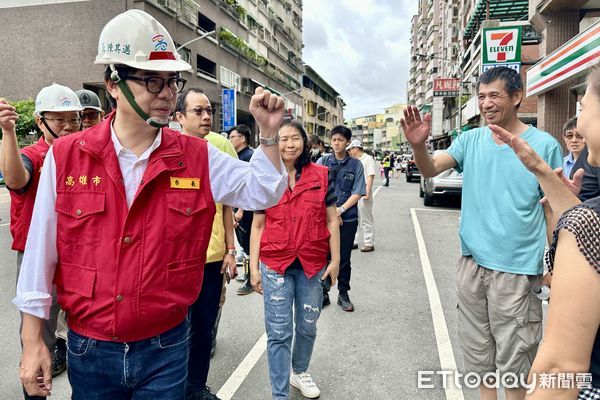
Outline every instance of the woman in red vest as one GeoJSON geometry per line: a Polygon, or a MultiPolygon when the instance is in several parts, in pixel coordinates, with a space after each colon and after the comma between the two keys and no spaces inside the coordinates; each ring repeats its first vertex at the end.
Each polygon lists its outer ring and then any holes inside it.
{"type": "Polygon", "coordinates": [[[289,177],[289,186],[277,205],[264,211],[255,212],[251,233],[251,282],[254,289],[264,296],[264,306],[270,380],[274,399],[289,399],[289,383],[300,389],[304,397],[313,398],[319,397],[320,391],[307,372],[316,336],[316,325],[321,310],[323,291],[322,285],[335,284],[339,270],[339,222],[336,209],[336,195],[326,167],[314,164],[310,159],[311,154],[307,136],[301,124],[292,120],[283,123],[279,132],[279,150],[289,177]],[[295,335],[292,351],[295,321],[295,335]],[[290,377],[290,364],[293,371],[290,377]]]}

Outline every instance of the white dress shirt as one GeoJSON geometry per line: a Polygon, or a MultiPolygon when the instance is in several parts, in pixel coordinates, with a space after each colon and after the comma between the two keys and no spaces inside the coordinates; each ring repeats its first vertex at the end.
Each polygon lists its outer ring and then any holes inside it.
{"type": "MultiPolygon", "coordinates": [[[[56,241],[57,215],[55,210],[56,194],[56,165],[51,147],[47,154],[43,166],[17,287],[16,297],[12,301],[22,312],[48,319],[50,307],[52,303],[52,283],[58,260],[56,241]]],[[[250,163],[234,159],[208,143],[208,160],[210,185],[214,201],[246,210],[265,209],[277,204],[287,187],[287,172],[281,161],[278,171],[259,146],[250,163]]],[[[131,207],[133,199],[147,167],[150,156],[161,144],[162,130],[160,130],[154,142],[139,158],[121,145],[111,127],[111,136],[117,156],[124,182],[128,207],[131,207]]]]}

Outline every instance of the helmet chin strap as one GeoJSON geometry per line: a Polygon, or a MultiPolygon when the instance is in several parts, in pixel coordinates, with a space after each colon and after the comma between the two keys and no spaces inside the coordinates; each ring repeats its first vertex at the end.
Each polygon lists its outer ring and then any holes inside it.
{"type": "Polygon", "coordinates": [[[60,138],[59,137],[49,126],[45,120],[43,116],[40,119],[50,135],[56,139],[60,138]]]}
{"type": "Polygon", "coordinates": [[[149,125],[156,128],[160,128],[168,126],[172,119],[171,115],[166,122],[162,121],[155,117],[151,117],[141,109],[137,103],[133,94],[124,80],[119,77],[118,72],[113,63],[110,66],[112,72],[110,77],[112,81],[116,83],[121,90],[130,105],[139,116],[149,125]]]}

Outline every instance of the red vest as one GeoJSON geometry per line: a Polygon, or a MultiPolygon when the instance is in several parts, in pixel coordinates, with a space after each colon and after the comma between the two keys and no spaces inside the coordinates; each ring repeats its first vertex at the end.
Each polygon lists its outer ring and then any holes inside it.
{"type": "Polygon", "coordinates": [[[329,253],[329,234],[327,222],[325,199],[327,194],[328,184],[328,168],[311,162],[302,169],[301,176],[291,192],[288,188],[277,205],[266,210],[266,224],[261,238],[260,251],[260,260],[271,269],[283,275],[288,266],[298,257],[305,273],[309,278],[317,274],[327,263],[327,257],[329,253]]]}
{"type": "Polygon", "coordinates": [[[21,153],[25,155],[31,160],[33,167],[33,172],[27,190],[22,194],[18,191],[10,191],[11,201],[11,212],[10,231],[13,238],[12,249],[20,252],[24,252],[28,232],[31,221],[35,199],[38,187],[42,166],[49,147],[42,135],[37,143],[22,149],[21,153]]]}
{"type": "Polygon", "coordinates": [[[215,208],[209,178],[207,142],[164,128],[161,145],[151,154],[146,171],[129,210],[127,206],[123,179],[110,133],[111,115],[104,121],[93,128],[55,140],[53,150],[56,166],[56,198],[58,263],[54,280],[57,288],[58,302],[67,313],[69,327],[80,334],[97,339],[127,342],[145,339],[167,331],[181,322],[186,316],[188,307],[196,300],[201,288],[205,261],[215,208]]]}

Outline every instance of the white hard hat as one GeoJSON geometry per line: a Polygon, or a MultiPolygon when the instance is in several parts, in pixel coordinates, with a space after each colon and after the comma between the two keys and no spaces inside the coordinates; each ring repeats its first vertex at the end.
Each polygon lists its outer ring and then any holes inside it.
{"type": "Polygon", "coordinates": [[[114,65],[120,64],[139,69],[155,71],[182,71],[192,69],[191,65],[180,58],[173,41],[165,27],[149,14],[141,10],[132,9],[118,15],[108,22],[101,32],[98,45],[98,53],[94,64],[114,65]]]}
{"type": "Polygon", "coordinates": [[[83,109],[75,92],[68,87],[53,83],[52,85],[42,88],[36,97],[34,115],[39,116],[44,112],[82,111],[83,109]]]}

